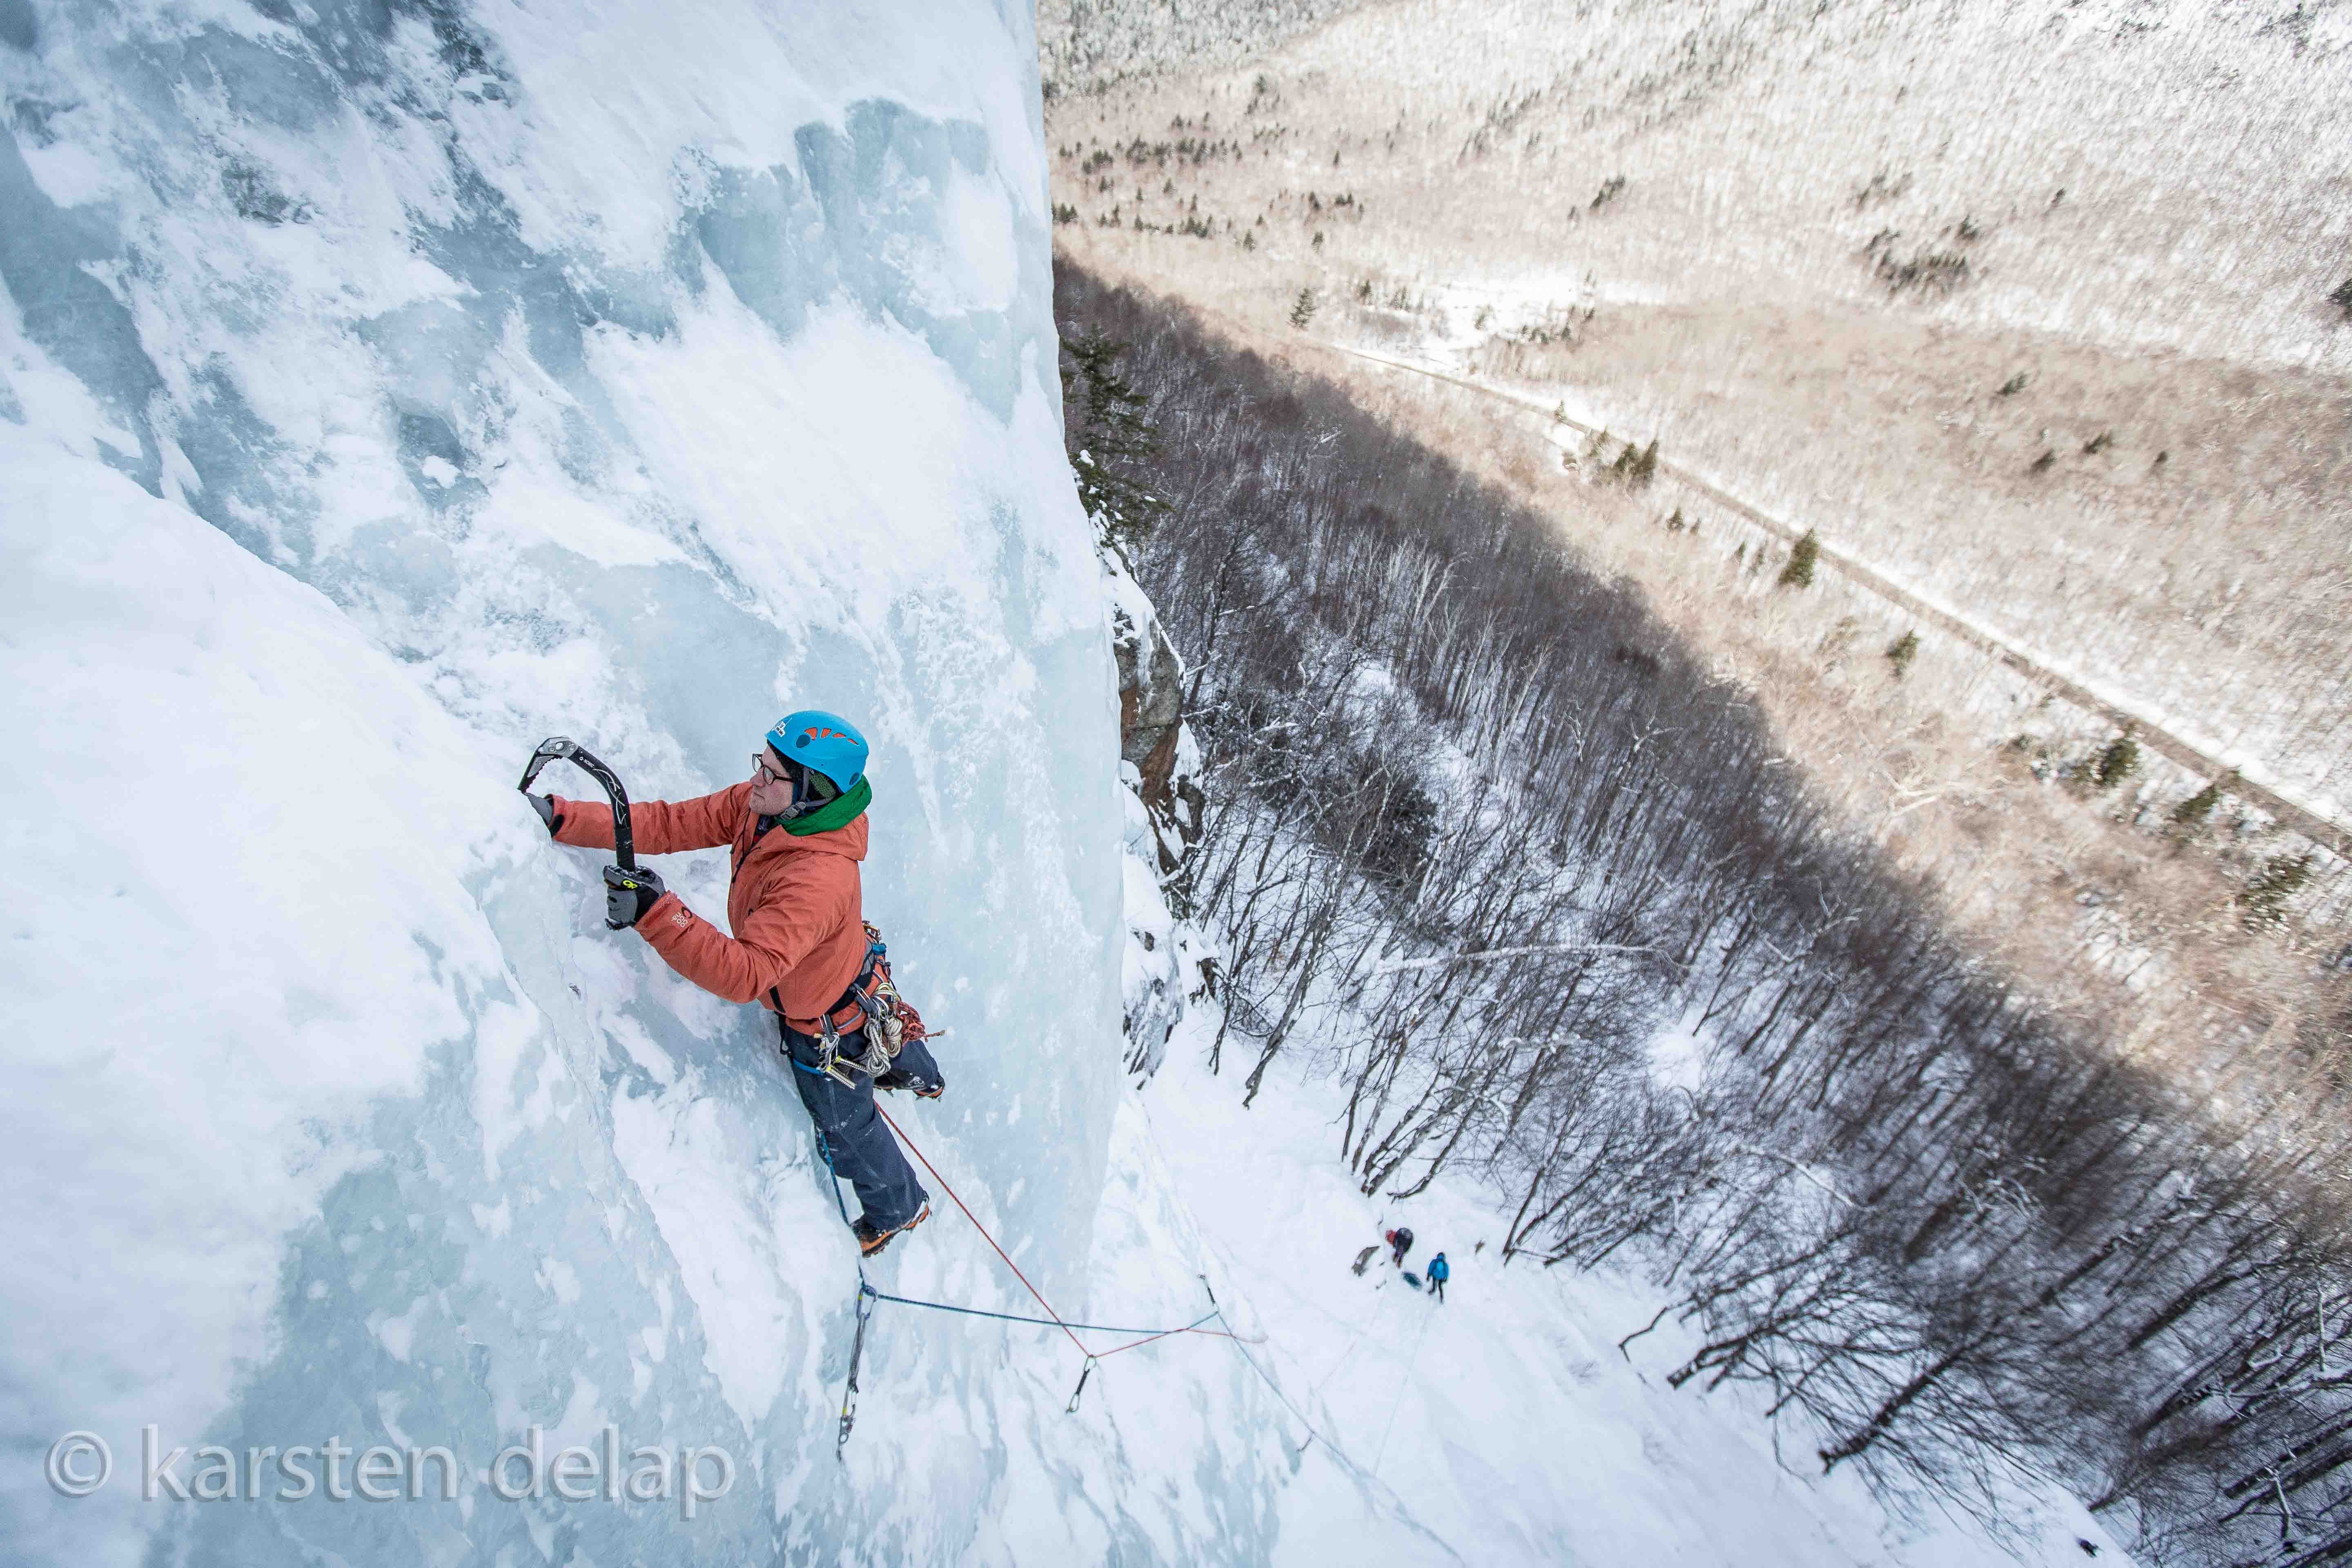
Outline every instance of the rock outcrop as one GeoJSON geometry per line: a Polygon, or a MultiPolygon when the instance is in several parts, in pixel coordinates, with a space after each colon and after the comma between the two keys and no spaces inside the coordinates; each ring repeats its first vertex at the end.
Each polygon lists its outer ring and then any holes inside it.
{"type": "Polygon", "coordinates": [[[1123,971],[1123,1016],[1130,1070],[1149,1076],[1163,1058],[1168,1038],[1191,1002],[1209,994],[1214,973],[1213,950],[1191,920],[1190,853],[1201,836],[1206,798],[1197,778],[1201,757],[1183,719],[1184,665],[1158,616],[1115,544],[1100,547],[1119,691],[1122,778],[1129,787],[1125,911],[1129,934],[1123,971]]]}

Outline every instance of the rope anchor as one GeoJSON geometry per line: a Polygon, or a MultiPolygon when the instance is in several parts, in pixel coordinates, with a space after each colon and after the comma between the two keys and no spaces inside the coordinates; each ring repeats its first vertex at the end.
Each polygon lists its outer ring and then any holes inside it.
{"type": "MultiPolygon", "coordinates": [[[[909,1298],[879,1290],[869,1281],[860,1262],[856,1300],[856,1322],[836,1442],[836,1458],[845,1460],[845,1446],[855,1424],[858,1369],[874,1302],[887,1301],[911,1307],[1004,1321],[1059,1328],[1087,1359],[1065,1413],[1076,1413],[1088,1378],[1099,1360],[1181,1333],[1232,1340],[1239,1349],[1240,1337],[1229,1328],[1211,1329],[1208,1322],[1224,1321],[1210,1290],[1212,1310],[1188,1324],[1155,1329],[1128,1328],[1073,1321],[1062,1318],[890,1114],[877,1104],[876,1111],[923,1168],[933,1178],[1047,1315],[1037,1318],[909,1298]],[[1093,1352],[1077,1336],[1077,1331],[1137,1336],[1101,1352],[1093,1352]]],[[[820,1131],[816,1148],[825,1163],[845,1225],[849,1223],[830,1148],[820,1131]]]]}

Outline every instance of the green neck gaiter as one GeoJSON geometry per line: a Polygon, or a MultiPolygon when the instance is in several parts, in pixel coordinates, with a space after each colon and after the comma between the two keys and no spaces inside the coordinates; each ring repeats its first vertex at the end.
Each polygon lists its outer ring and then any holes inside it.
{"type": "Polygon", "coordinates": [[[780,825],[789,835],[805,837],[831,831],[845,826],[865,812],[873,798],[870,783],[862,776],[849,790],[821,806],[798,817],[782,821],[780,825]]]}

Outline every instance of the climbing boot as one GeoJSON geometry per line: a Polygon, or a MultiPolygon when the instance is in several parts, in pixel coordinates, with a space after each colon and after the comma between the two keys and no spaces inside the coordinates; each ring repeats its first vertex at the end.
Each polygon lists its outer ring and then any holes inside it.
{"type": "Polygon", "coordinates": [[[887,1091],[910,1090],[920,1100],[939,1100],[943,1093],[943,1085],[919,1079],[898,1068],[895,1068],[873,1079],[875,1089],[887,1091]]]}
{"type": "Polygon", "coordinates": [[[887,1230],[877,1230],[862,1215],[854,1227],[863,1257],[871,1258],[884,1249],[894,1237],[911,1230],[928,1218],[929,1211],[927,1202],[919,1207],[918,1214],[901,1225],[887,1230]]]}

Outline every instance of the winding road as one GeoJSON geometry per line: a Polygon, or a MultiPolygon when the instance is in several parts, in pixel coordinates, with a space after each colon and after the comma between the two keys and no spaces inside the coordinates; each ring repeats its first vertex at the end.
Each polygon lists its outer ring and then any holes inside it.
{"type": "MultiPolygon", "coordinates": [[[[2222,756],[2168,730],[2108,695],[2057,669],[2030,649],[1927,599],[1821,537],[1815,530],[1819,560],[1868,592],[1945,634],[1982,651],[2077,708],[2133,730],[2139,743],[2193,773],[2218,779],[2234,769],[2222,756]]],[[[2241,772],[2231,792],[2338,858],[2352,862],[2352,828],[2241,772]]],[[[1313,346],[1393,370],[1425,377],[1505,403],[1587,435],[1598,434],[1593,426],[1568,418],[1538,400],[1402,358],[1317,339],[1313,346]]],[[[1780,540],[1792,543],[1806,531],[1764,511],[1696,474],[1662,458],[1657,464],[1657,480],[1671,482],[1780,540]]]]}

